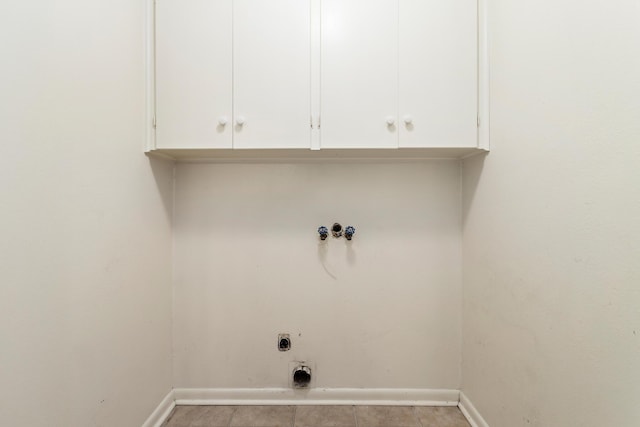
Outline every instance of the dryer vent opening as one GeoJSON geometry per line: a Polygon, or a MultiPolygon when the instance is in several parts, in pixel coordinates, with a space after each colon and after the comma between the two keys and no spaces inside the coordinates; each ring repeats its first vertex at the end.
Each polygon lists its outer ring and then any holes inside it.
{"type": "Polygon", "coordinates": [[[293,375],[293,386],[296,388],[305,388],[309,386],[311,379],[311,371],[309,367],[305,366],[299,366],[294,369],[293,375]]]}

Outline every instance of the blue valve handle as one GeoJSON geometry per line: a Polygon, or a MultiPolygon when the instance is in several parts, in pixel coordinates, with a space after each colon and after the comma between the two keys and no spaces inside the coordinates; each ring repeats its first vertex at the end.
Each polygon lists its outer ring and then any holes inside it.
{"type": "Polygon", "coordinates": [[[356,230],[353,226],[347,226],[345,230],[345,234],[348,235],[354,235],[356,230]]]}

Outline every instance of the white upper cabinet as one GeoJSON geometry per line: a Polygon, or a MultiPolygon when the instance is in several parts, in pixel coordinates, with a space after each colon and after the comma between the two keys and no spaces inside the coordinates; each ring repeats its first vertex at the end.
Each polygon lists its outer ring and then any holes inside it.
{"type": "Polygon", "coordinates": [[[398,148],[397,120],[398,108],[398,11],[397,0],[321,0],[321,69],[320,116],[321,148],[398,148]]]}
{"type": "Polygon", "coordinates": [[[310,148],[310,7],[308,1],[292,0],[257,1],[253,0],[156,0],[156,148],[310,148]]]}
{"type": "Polygon", "coordinates": [[[233,55],[234,134],[233,148],[310,148],[311,135],[310,120],[310,4],[308,0],[271,0],[267,1],[245,0],[234,0],[233,55]]]}
{"type": "Polygon", "coordinates": [[[156,5],[156,51],[156,148],[232,148],[232,91],[233,87],[232,70],[232,0],[157,0],[156,5]]]}
{"type": "Polygon", "coordinates": [[[462,155],[480,147],[488,147],[488,127],[478,130],[480,105],[487,123],[486,60],[479,61],[478,49],[485,51],[484,26],[479,32],[478,23],[484,23],[484,1],[471,0],[155,0],[155,67],[156,111],[155,148],[175,156],[188,154],[171,149],[349,149],[438,148],[462,155]]]}
{"type": "Polygon", "coordinates": [[[399,147],[477,147],[478,83],[477,0],[399,0],[399,126],[400,132],[399,147]]]}

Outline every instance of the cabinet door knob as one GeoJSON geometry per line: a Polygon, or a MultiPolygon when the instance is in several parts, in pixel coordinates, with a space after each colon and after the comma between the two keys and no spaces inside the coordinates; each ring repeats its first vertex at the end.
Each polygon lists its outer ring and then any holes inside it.
{"type": "Polygon", "coordinates": [[[413,120],[413,117],[410,115],[405,115],[403,119],[404,123],[408,125],[412,124],[413,120]]]}
{"type": "Polygon", "coordinates": [[[395,123],[395,118],[391,116],[389,116],[386,118],[386,122],[388,126],[393,126],[395,123]]]}
{"type": "Polygon", "coordinates": [[[221,126],[225,126],[228,122],[228,118],[225,116],[222,116],[218,117],[218,124],[221,126]]]}
{"type": "Polygon", "coordinates": [[[245,117],[243,116],[237,116],[236,119],[236,123],[239,127],[240,126],[244,125],[245,121],[245,117]]]}

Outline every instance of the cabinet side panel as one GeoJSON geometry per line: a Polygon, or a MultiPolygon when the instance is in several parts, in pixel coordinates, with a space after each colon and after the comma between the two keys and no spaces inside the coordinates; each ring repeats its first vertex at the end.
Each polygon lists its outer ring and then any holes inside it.
{"type": "Polygon", "coordinates": [[[400,0],[400,56],[400,147],[477,147],[477,1],[473,0],[450,0],[444,1],[400,0]]]}
{"type": "Polygon", "coordinates": [[[232,0],[215,1],[205,0],[180,1],[176,0],[161,0],[156,3],[156,74],[157,148],[231,148],[232,129],[230,125],[232,100],[232,0]],[[226,126],[220,125],[218,120],[224,117],[230,122],[226,126]]]}

